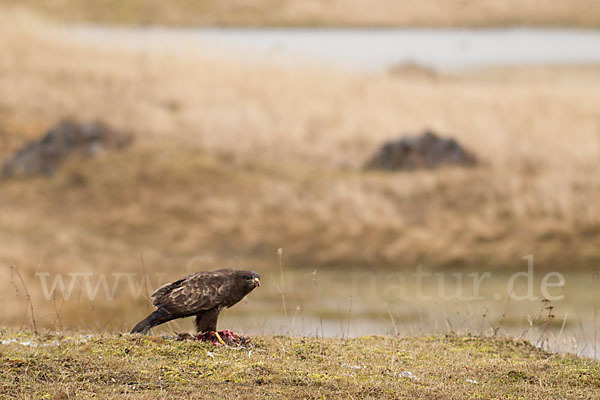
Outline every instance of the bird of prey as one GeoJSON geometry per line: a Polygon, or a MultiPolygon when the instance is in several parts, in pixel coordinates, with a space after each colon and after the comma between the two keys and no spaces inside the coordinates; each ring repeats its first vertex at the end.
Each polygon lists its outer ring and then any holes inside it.
{"type": "Polygon", "coordinates": [[[197,333],[216,332],[217,321],[219,313],[223,308],[228,308],[237,303],[255,288],[260,286],[260,277],[257,272],[246,270],[239,270],[227,268],[214,271],[204,271],[193,274],[171,283],[162,286],[152,294],[153,304],[157,309],[133,328],[131,332],[145,334],[153,327],[174,319],[195,316],[195,324],[197,333]]]}

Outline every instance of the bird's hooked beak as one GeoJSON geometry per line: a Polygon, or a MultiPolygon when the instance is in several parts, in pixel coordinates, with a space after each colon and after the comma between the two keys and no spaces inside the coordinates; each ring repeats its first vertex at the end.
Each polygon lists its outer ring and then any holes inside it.
{"type": "Polygon", "coordinates": [[[253,281],[255,286],[256,288],[256,286],[260,287],[261,286],[260,279],[258,277],[254,277],[253,281]]]}

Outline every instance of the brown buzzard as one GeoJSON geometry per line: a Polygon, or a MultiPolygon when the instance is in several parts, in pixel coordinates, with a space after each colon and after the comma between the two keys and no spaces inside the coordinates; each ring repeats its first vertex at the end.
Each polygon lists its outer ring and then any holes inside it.
{"type": "Polygon", "coordinates": [[[174,319],[195,316],[195,324],[197,332],[200,333],[216,331],[217,319],[220,311],[225,307],[229,308],[238,302],[260,284],[260,276],[255,271],[228,269],[213,271],[205,271],[196,273],[174,282],[162,286],[152,294],[153,304],[157,309],[133,328],[131,332],[145,334],[153,327],[174,319]]]}

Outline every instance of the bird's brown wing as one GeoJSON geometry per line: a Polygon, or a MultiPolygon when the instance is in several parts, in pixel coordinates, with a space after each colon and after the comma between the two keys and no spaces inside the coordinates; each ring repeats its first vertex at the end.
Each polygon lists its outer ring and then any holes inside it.
{"type": "Polygon", "coordinates": [[[201,272],[191,275],[172,283],[163,286],[153,293],[153,304],[157,307],[166,311],[173,315],[182,316],[186,316],[193,315],[201,311],[211,309],[218,306],[224,306],[227,298],[234,288],[234,278],[232,274],[232,270],[226,269],[212,272],[201,272]]]}

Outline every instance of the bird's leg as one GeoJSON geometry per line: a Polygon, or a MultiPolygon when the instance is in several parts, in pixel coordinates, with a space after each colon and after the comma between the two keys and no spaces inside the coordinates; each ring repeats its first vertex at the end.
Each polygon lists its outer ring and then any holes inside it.
{"type": "Polygon", "coordinates": [[[195,322],[196,332],[200,334],[206,332],[213,332],[217,330],[217,321],[220,310],[220,307],[215,307],[215,308],[208,310],[200,312],[196,315],[195,322]]]}
{"type": "Polygon", "coordinates": [[[214,333],[216,337],[221,344],[226,345],[226,344],[223,340],[219,334],[219,332],[215,331],[214,331],[214,333]]]}
{"type": "Polygon", "coordinates": [[[200,340],[202,341],[209,342],[215,345],[227,345],[240,346],[248,344],[251,340],[249,338],[238,335],[232,331],[226,329],[221,331],[212,330],[206,331],[195,336],[196,340],[200,340]]]}

